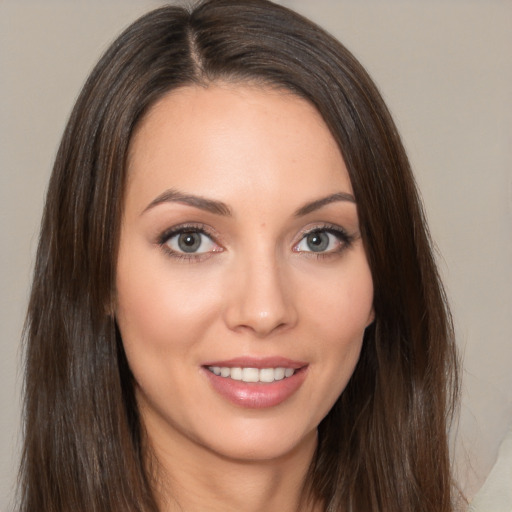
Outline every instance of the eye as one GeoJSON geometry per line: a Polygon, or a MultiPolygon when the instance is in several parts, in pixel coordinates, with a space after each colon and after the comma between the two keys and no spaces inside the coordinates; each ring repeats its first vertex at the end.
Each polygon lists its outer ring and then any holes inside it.
{"type": "Polygon", "coordinates": [[[167,241],[167,245],[173,250],[177,252],[190,253],[201,253],[208,252],[213,249],[215,245],[211,239],[204,234],[199,232],[183,232],[173,236],[167,241]]]}
{"type": "Polygon", "coordinates": [[[168,231],[161,236],[159,242],[162,247],[172,256],[179,257],[187,257],[192,258],[196,256],[204,255],[215,252],[219,252],[223,249],[200,227],[180,227],[168,231]]]}
{"type": "Polygon", "coordinates": [[[297,252],[326,253],[336,253],[341,251],[345,248],[349,246],[352,240],[350,236],[345,231],[340,228],[332,228],[317,228],[304,234],[303,237],[293,249],[297,252]]]}

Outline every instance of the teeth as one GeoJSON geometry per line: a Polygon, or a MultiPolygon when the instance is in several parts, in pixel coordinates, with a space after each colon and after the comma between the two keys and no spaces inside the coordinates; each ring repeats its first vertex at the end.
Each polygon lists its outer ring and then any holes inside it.
{"type": "Polygon", "coordinates": [[[274,380],[282,380],[285,376],[286,370],[283,368],[276,368],[274,371],[274,380]]]}
{"type": "Polygon", "coordinates": [[[294,374],[295,370],[291,368],[285,368],[281,367],[275,368],[267,368],[259,369],[255,368],[225,367],[211,366],[207,368],[213,373],[218,376],[229,378],[249,383],[258,383],[256,382],[269,383],[290,377],[294,374]]]}
{"type": "Polygon", "coordinates": [[[262,382],[273,382],[275,379],[275,373],[274,369],[269,368],[267,369],[261,369],[258,373],[258,380],[262,382]]]}
{"type": "Polygon", "coordinates": [[[231,368],[230,375],[228,375],[231,379],[236,380],[242,380],[243,374],[242,369],[240,368],[231,368]]]}
{"type": "Polygon", "coordinates": [[[245,382],[258,382],[259,380],[259,370],[254,368],[243,368],[242,371],[242,381],[245,382]]]}

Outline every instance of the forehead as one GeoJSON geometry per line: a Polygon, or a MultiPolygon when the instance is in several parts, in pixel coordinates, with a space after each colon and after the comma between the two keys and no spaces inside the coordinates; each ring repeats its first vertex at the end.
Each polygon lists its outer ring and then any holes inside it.
{"type": "Polygon", "coordinates": [[[341,190],[351,192],[351,185],[340,150],[318,111],[307,101],[289,92],[258,86],[234,84],[216,84],[206,87],[190,86],[171,91],[151,108],[139,125],[131,141],[128,164],[128,189],[136,187],[140,195],[151,196],[171,187],[224,200],[235,198],[241,193],[282,195],[285,191],[288,196],[321,195],[341,190]]]}

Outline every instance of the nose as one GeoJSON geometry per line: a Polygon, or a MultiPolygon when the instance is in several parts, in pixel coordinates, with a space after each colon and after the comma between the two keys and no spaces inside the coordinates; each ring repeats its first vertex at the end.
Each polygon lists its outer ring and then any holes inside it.
{"type": "Polygon", "coordinates": [[[227,294],[229,298],[225,310],[225,320],[229,328],[236,331],[247,331],[260,338],[268,336],[273,333],[291,328],[297,323],[298,317],[291,280],[287,276],[285,271],[279,265],[275,257],[270,256],[264,257],[261,253],[238,263],[237,267],[231,271],[229,290],[227,294]]]}

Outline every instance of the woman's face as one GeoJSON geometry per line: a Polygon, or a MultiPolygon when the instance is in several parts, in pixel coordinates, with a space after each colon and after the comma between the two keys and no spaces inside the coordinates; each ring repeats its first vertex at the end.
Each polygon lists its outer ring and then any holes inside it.
{"type": "Polygon", "coordinates": [[[341,153],[320,115],[310,104],[292,94],[248,85],[217,84],[207,87],[191,86],[171,92],[155,105],[139,126],[131,145],[117,271],[116,315],[128,361],[136,382],[136,393],[143,423],[153,443],[170,451],[175,444],[209,451],[228,458],[262,460],[278,458],[301,446],[314,445],[317,427],[347,385],[359,357],[364,330],[372,320],[373,285],[360,233],[352,188],[341,153]]]}

